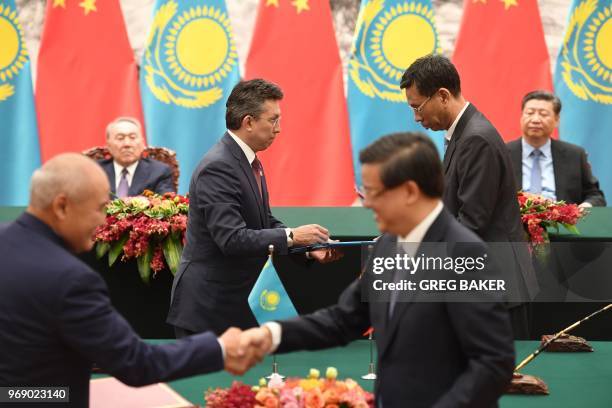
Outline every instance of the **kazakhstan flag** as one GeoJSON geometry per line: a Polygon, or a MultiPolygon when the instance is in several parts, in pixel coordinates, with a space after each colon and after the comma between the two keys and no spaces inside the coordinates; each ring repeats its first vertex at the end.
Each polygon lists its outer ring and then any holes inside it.
{"type": "Polygon", "coordinates": [[[612,2],[608,0],[574,0],[570,11],[567,29],[557,62],[555,76],[555,89],[563,104],[560,122],[560,139],[580,145],[587,151],[594,175],[599,178],[601,187],[608,199],[612,196],[612,140],[610,130],[612,126],[612,2]]]}
{"type": "Polygon", "coordinates": [[[266,322],[274,320],[281,320],[297,316],[298,314],[282,283],[274,266],[271,257],[269,257],[260,274],[248,298],[249,305],[257,321],[260,325],[266,322]]]}
{"type": "Polygon", "coordinates": [[[154,146],[164,146],[176,151],[181,171],[179,192],[187,193],[191,174],[202,157],[225,132],[225,103],[230,91],[239,80],[238,57],[224,0],[156,0],[152,25],[143,58],[140,84],[148,143],[154,146]]]}
{"type": "MultiPolygon", "coordinates": [[[[438,35],[434,21],[434,11],[430,0],[366,0],[361,3],[351,58],[349,62],[348,103],[354,163],[357,185],[361,184],[358,155],[359,151],[381,136],[390,133],[404,131],[417,131],[428,133],[421,125],[415,122],[413,113],[406,101],[404,93],[399,87],[400,80],[403,73],[417,58],[433,53],[441,52],[438,35]]],[[[442,136],[433,139],[441,150],[442,136]]]]}
{"type": "Polygon", "coordinates": [[[0,198],[0,206],[24,206],[28,203],[29,193],[29,181],[33,171],[40,166],[40,151],[36,115],[33,98],[33,93],[29,59],[14,0],[0,0],[0,147],[0,198]]]}

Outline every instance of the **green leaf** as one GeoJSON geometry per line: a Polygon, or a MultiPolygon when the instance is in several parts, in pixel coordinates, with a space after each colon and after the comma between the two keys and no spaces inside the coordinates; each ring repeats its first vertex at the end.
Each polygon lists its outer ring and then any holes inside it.
{"type": "Polygon", "coordinates": [[[114,242],[110,248],[109,255],[109,266],[112,266],[115,262],[116,260],[123,250],[123,247],[127,241],[129,237],[129,233],[125,233],[118,241],[114,242]]]}
{"type": "Polygon", "coordinates": [[[564,223],[563,226],[571,233],[577,235],[581,234],[580,233],[578,229],[575,225],[567,224],[564,223]]]}
{"type": "Polygon", "coordinates": [[[137,258],[137,265],[139,273],[141,278],[145,284],[150,284],[151,270],[150,264],[153,254],[153,248],[150,244],[147,250],[142,256],[137,258]]]}
{"type": "Polygon", "coordinates": [[[162,243],[163,252],[167,263],[172,274],[175,275],[178,269],[183,248],[180,242],[178,234],[170,234],[162,243]]]}
{"type": "Polygon", "coordinates": [[[111,245],[107,242],[99,241],[96,244],[96,248],[95,250],[97,259],[101,259],[109,250],[111,245]]]}

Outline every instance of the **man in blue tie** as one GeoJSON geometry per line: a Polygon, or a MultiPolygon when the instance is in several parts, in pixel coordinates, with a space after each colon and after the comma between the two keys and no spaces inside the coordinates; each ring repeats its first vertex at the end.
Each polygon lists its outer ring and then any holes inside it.
{"type": "Polygon", "coordinates": [[[603,193],[600,189],[598,180],[594,177],[584,149],[576,145],[558,140],[552,139],[552,135],[559,122],[562,105],[560,99],[550,91],[536,90],[525,95],[522,101],[521,127],[522,135],[519,139],[512,141],[507,144],[511,154],[514,173],[518,187],[524,191],[544,196],[553,200],[563,200],[569,203],[575,203],[583,207],[600,206],[605,206],[606,202],[603,193]]]}

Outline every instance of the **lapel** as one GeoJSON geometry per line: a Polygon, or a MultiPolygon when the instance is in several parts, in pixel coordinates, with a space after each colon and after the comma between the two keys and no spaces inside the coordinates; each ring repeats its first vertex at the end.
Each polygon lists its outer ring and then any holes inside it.
{"type": "MultiPolygon", "coordinates": [[[[258,206],[260,216],[262,225],[263,227],[265,224],[265,219],[266,219],[263,202],[259,193],[259,188],[255,179],[252,168],[240,146],[234,141],[230,135],[226,132],[221,140],[228,148],[238,162],[241,169],[248,180],[251,187],[251,191],[258,206]]],[[[262,177],[262,190],[265,190],[264,185],[264,180],[262,177]]],[[[263,197],[266,198],[265,192],[263,197]]]]}
{"type": "Polygon", "coordinates": [[[558,201],[560,196],[564,196],[564,194],[568,189],[568,185],[567,181],[568,177],[564,177],[563,171],[569,167],[567,166],[563,166],[557,167],[555,163],[569,163],[566,152],[558,141],[551,139],[551,152],[553,165],[553,169],[555,184],[555,193],[558,201]]]}
{"type": "Polygon", "coordinates": [[[464,112],[457,124],[454,131],[450,141],[443,161],[445,174],[447,173],[458,142],[462,135],[469,121],[474,115],[477,111],[473,104],[470,103],[464,112]]]}
{"type": "Polygon", "coordinates": [[[114,167],[112,159],[109,161],[103,162],[102,166],[105,171],[107,174],[109,180],[111,193],[116,193],[116,181],[115,176],[114,167]]]}
{"type": "Polygon", "coordinates": [[[140,159],[132,178],[132,182],[129,188],[129,196],[133,196],[137,195],[142,194],[144,188],[144,184],[145,178],[148,173],[149,162],[145,159],[140,159]]]}
{"type": "Polygon", "coordinates": [[[517,183],[517,189],[522,191],[523,180],[523,176],[522,172],[523,167],[522,162],[522,137],[516,141],[510,143],[509,148],[512,161],[514,175],[517,183]]]}
{"type": "MultiPolygon", "coordinates": [[[[389,304],[385,302],[380,302],[379,305],[386,308],[385,313],[386,319],[383,319],[384,323],[381,330],[382,338],[379,345],[381,358],[389,347],[395,334],[399,327],[401,321],[409,309],[414,303],[409,301],[399,301],[395,304],[392,318],[388,319],[388,314],[389,304]]],[[[446,209],[443,209],[431,226],[425,235],[422,242],[444,242],[445,232],[448,224],[448,220],[451,215],[447,213],[446,209]]],[[[418,246],[416,254],[420,253],[421,245],[418,246]]],[[[396,244],[397,242],[397,237],[394,237],[396,244]]]]}

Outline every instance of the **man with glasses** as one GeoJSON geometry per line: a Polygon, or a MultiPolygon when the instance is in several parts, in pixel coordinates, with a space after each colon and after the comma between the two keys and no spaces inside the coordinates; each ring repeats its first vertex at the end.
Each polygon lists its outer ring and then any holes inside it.
{"type": "MultiPolygon", "coordinates": [[[[516,195],[517,187],[514,179],[510,155],[499,133],[483,114],[478,111],[475,106],[466,101],[461,93],[459,74],[453,64],[445,57],[438,55],[429,55],[418,59],[404,72],[399,86],[405,90],[407,101],[414,111],[415,119],[426,128],[434,130],[446,130],[445,141],[444,166],[445,187],[443,198],[444,205],[459,221],[487,242],[504,243],[521,243],[525,241],[516,195]]],[[[514,272],[518,275],[518,289],[523,298],[533,298],[537,289],[537,284],[527,247],[521,244],[508,244],[506,253],[499,253],[514,272]]],[[[516,338],[529,338],[529,311],[526,304],[511,303],[511,316],[516,338]]]]}
{"type": "MultiPolygon", "coordinates": [[[[216,145],[208,151],[192,175],[189,191],[190,205],[187,229],[187,243],[183,251],[179,270],[173,282],[171,305],[167,322],[174,325],[177,338],[208,330],[221,333],[231,326],[246,328],[256,326],[256,321],[249,307],[247,299],[267,258],[269,245],[274,245],[276,253],[287,254],[289,247],[325,243],[329,238],[328,230],[316,224],[288,228],[271,214],[264,170],[256,154],[268,148],[280,132],[280,101],[284,95],[277,85],[260,79],[241,82],[234,87],[226,103],[226,122],[228,130],[216,145]]],[[[318,250],[307,254],[321,263],[336,260],[337,254],[330,250],[318,250]]]]}

